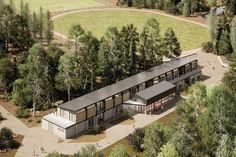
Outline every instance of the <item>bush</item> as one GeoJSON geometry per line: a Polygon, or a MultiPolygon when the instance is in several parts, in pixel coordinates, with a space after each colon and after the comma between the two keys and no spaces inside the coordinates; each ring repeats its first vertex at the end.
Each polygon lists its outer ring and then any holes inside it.
{"type": "Polygon", "coordinates": [[[28,109],[20,108],[18,108],[16,112],[16,116],[19,118],[25,118],[29,117],[29,113],[28,109]]]}
{"type": "Polygon", "coordinates": [[[20,144],[15,140],[13,139],[8,142],[8,147],[12,149],[17,148],[18,148],[20,144]]]}
{"type": "Polygon", "coordinates": [[[19,143],[13,139],[13,132],[8,128],[5,127],[1,129],[0,132],[0,150],[3,150],[9,148],[15,148],[19,146],[19,143]]]}
{"type": "Polygon", "coordinates": [[[205,42],[207,43],[203,43],[202,46],[202,51],[206,52],[207,53],[212,53],[214,50],[214,46],[212,42],[205,42]]]}
{"type": "Polygon", "coordinates": [[[143,128],[138,128],[133,132],[135,133],[130,134],[128,137],[128,139],[132,147],[137,151],[141,151],[143,150],[142,145],[144,141],[145,131],[143,128]]]}

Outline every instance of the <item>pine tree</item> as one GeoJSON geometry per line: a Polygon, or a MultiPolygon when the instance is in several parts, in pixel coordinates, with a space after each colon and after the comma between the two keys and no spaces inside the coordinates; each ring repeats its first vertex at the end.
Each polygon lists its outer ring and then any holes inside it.
{"type": "Polygon", "coordinates": [[[183,14],[185,17],[189,17],[191,13],[191,7],[190,0],[184,0],[183,13],[183,14]]]}
{"type": "Polygon", "coordinates": [[[41,6],[40,9],[38,23],[39,38],[39,39],[42,44],[43,39],[43,35],[44,25],[44,16],[43,9],[41,6]]]}
{"type": "Polygon", "coordinates": [[[30,24],[31,30],[34,40],[38,39],[37,38],[37,35],[39,31],[39,20],[37,15],[34,11],[32,17],[30,24]]]}
{"type": "Polygon", "coordinates": [[[144,69],[147,69],[158,65],[162,63],[162,52],[161,47],[162,43],[162,39],[160,35],[160,30],[158,21],[154,18],[150,18],[152,19],[147,20],[143,31],[140,37],[140,46],[139,51],[141,55],[139,58],[140,58],[140,62],[144,69]]]}
{"type": "Polygon", "coordinates": [[[123,63],[123,53],[121,50],[120,32],[119,32],[117,27],[109,27],[102,38],[101,41],[99,52],[100,56],[100,62],[102,69],[103,77],[106,79],[105,84],[107,85],[115,82],[118,80],[123,78],[122,61],[123,63]]]}
{"type": "Polygon", "coordinates": [[[137,70],[137,47],[139,39],[138,38],[139,34],[138,36],[137,28],[132,25],[134,24],[129,24],[131,25],[124,26],[121,31],[121,36],[122,50],[124,54],[123,66],[125,73],[129,76],[136,74],[137,70]]]}
{"type": "Polygon", "coordinates": [[[73,47],[75,54],[78,54],[79,48],[79,38],[85,33],[81,25],[80,24],[77,24],[73,25],[70,29],[68,35],[69,33],[69,38],[72,43],[74,44],[74,49],[73,47]]]}
{"type": "Polygon", "coordinates": [[[180,44],[177,38],[176,37],[175,33],[172,28],[168,28],[165,34],[164,41],[165,53],[164,51],[165,56],[172,59],[172,58],[180,56],[182,51],[180,45],[180,44]]]}
{"type": "Polygon", "coordinates": [[[44,27],[44,35],[47,41],[48,46],[50,44],[52,39],[53,39],[53,22],[51,18],[51,14],[49,10],[48,10],[46,15],[44,27]]]}
{"type": "Polygon", "coordinates": [[[232,52],[232,47],[230,41],[229,43],[230,39],[230,36],[228,31],[226,30],[224,30],[221,35],[219,40],[218,47],[218,55],[223,55],[228,54],[232,52]]]}

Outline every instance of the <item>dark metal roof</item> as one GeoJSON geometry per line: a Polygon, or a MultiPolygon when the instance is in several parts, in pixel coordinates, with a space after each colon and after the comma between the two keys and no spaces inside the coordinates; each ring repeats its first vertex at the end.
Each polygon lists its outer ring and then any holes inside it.
{"type": "Polygon", "coordinates": [[[182,58],[178,58],[172,61],[170,61],[158,66],[130,77],[122,80],[116,83],[97,90],[75,99],[60,105],[59,106],[60,108],[71,111],[77,111],[86,107],[93,104],[110,97],[119,93],[126,90],[143,83],[156,77],[172,70],[182,66],[198,59],[196,55],[192,55],[182,58]]]}
{"type": "Polygon", "coordinates": [[[150,87],[137,93],[136,92],[136,96],[137,96],[147,101],[148,100],[161,94],[171,89],[175,89],[176,86],[171,83],[170,83],[166,81],[161,81],[163,82],[157,83],[157,84],[150,87]]]}
{"type": "Polygon", "coordinates": [[[187,78],[189,78],[189,77],[202,72],[202,69],[200,68],[198,68],[194,70],[185,74],[180,76],[180,77],[175,78],[174,80],[170,80],[169,82],[175,84],[187,78]]]}

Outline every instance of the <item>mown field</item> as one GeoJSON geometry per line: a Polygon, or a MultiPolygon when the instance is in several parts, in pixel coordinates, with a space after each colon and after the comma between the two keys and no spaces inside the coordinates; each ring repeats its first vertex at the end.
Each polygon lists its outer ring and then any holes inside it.
{"type": "MultiPolygon", "coordinates": [[[[31,9],[31,11],[39,11],[40,6],[41,6],[45,9],[43,10],[50,10],[51,12],[62,11],[71,10],[75,9],[91,7],[100,6],[104,6],[103,0],[23,0],[24,2],[28,2],[29,5],[31,9]]],[[[19,7],[21,3],[21,0],[14,0],[15,3],[17,7],[19,7]]],[[[8,1],[10,0],[5,0],[8,1]]]]}
{"type": "Polygon", "coordinates": [[[65,35],[68,34],[68,30],[73,24],[80,23],[84,29],[90,31],[97,37],[101,37],[109,26],[116,26],[120,29],[124,25],[133,23],[137,28],[140,33],[144,26],[146,20],[152,17],[156,18],[160,24],[161,32],[163,35],[168,27],[172,27],[176,33],[177,36],[181,44],[182,50],[188,50],[201,47],[201,44],[209,40],[208,32],[207,29],[201,26],[183,21],[178,20],[173,18],[160,15],[151,13],[135,11],[121,10],[101,10],[97,11],[93,11],[76,13],[70,14],[57,18],[54,23],[55,27],[55,31],[56,31],[65,35]]]}

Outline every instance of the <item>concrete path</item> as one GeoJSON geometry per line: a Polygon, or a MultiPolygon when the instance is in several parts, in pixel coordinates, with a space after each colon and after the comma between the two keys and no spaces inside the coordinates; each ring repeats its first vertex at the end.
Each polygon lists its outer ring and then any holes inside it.
{"type": "Polygon", "coordinates": [[[28,131],[28,127],[18,119],[6,110],[6,109],[1,106],[0,107],[0,111],[2,115],[5,119],[5,120],[0,123],[0,128],[7,127],[11,129],[14,133],[22,135],[26,135],[27,131],[28,131]]]}

